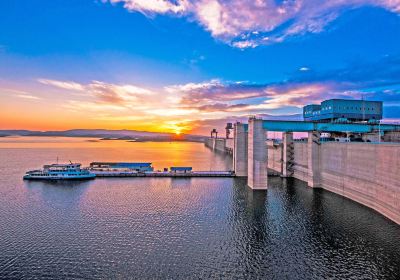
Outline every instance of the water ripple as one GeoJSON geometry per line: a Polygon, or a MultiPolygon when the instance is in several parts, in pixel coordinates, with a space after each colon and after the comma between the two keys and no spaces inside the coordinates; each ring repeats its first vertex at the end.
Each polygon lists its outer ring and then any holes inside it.
{"type": "MultiPolygon", "coordinates": [[[[19,175],[34,161],[43,160],[43,151],[24,149],[11,151],[0,149],[0,169],[4,176],[0,178],[0,278],[5,279],[171,279],[353,279],[400,279],[400,227],[373,211],[329,192],[307,188],[304,183],[296,180],[271,179],[268,192],[254,192],[247,188],[245,180],[228,178],[214,179],[199,178],[187,179],[147,178],[99,179],[89,182],[76,182],[72,184],[59,184],[39,182],[22,182],[19,175]]],[[[79,158],[79,154],[89,155],[98,151],[88,150],[83,151],[63,151],[79,158]]]]}

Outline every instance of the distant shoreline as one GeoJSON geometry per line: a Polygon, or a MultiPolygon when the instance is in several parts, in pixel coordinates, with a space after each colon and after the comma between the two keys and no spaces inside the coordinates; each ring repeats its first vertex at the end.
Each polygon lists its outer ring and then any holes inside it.
{"type": "Polygon", "coordinates": [[[165,142],[178,141],[199,142],[203,142],[206,136],[186,134],[177,135],[172,133],[164,133],[129,130],[118,130],[96,129],[72,129],[74,130],[56,131],[42,131],[20,130],[0,130],[0,137],[21,136],[51,137],[81,137],[94,138],[106,141],[113,140],[123,140],[135,142],[165,142]]]}
{"type": "Polygon", "coordinates": [[[133,143],[138,142],[138,143],[147,142],[190,142],[201,143],[205,142],[201,139],[197,140],[197,139],[157,139],[158,138],[150,139],[152,138],[146,139],[140,139],[125,137],[100,137],[85,135],[16,135],[11,134],[9,135],[0,135],[1,138],[12,137],[54,137],[54,138],[58,137],[79,138],[94,138],[96,139],[87,140],[87,142],[91,142],[112,141],[124,141],[133,143]]]}

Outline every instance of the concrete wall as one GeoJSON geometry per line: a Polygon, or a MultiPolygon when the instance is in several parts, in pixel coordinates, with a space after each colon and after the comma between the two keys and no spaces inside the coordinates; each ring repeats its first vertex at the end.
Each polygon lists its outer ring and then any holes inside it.
{"type": "Polygon", "coordinates": [[[226,148],[232,149],[233,151],[234,145],[234,139],[232,138],[228,139],[226,139],[226,148]]]}
{"type": "Polygon", "coordinates": [[[282,144],[278,145],[273,145],[272,141],[267,141],[268,151],[268,169],[271,169],[277,172],[282,172],[282,144]]]}
{"type": "Polygon", "coordinates": [[[321,145],[321,184],[323,188],[342,195],[367,206],[375,210],[396,222],[400,225],[400,145],[392,144],[341,143],[325,143],[321,145]]]}
{"type": "MultiPolygon", "coordinates": [[[[400,225],[400,144],[388,143],[375,144],[369,143],[339,143],[330,142],[319,145],[320,159],[320,187],[346,197],[373,209],[400,225]]],[[[294,154],[293,177],[308,182],[310,178],[308,166],[309,164],[309,147],[308,143],[300,142],[294,142],[294,154]]],[[[268,167],[277,171],[280,165],[281,145],[277,148],[268,145],[268,167]]]]}
{"type": "Polygon", "coordinates": [[[213,146],[213,138],[207,138],[206,140],[205,138],[205,143],[204,143],[206,147],[211,148],[212,150],[213,146]]]}
{"type": "Polygon", "coordinates": [[[222,139],[224,138],[220,139],[215,139],[215,144],[214,149],[221,152],[225,152],[226,143],[226,139],[222,139]]]}
{"type": "Polygon", "coordinates": [[[209,147],[209,148],[214,150],[217,151],[221,152],[225,152],[226,143],[226,139],[222,138],[207,138],[205,141],[205,146],[209,147]]]}
{"type": "MultiPolygon", "coordinates": [[[[399,224],[400,224],[400,144],[394,144],[384,143],[379,144],[363,143],[340,143],[328,142],[320,145],[320,187],[346,197],[371,208],[375,210],[399,224]]],[[[294,142],[294,177],[303,181],[308,181],[308,147],[307,143],[298,143],[294,142]]]]}
{"type": "Polygon", "coordinates": [[[308,146],[306,142],[294,142],[294,158],[293,173],[293,177],[303,181],[308,181],[308,146]]]}

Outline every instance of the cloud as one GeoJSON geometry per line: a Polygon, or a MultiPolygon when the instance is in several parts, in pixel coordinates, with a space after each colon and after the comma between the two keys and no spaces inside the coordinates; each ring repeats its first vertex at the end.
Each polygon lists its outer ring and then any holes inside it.
{"type": "Polygon", "coordinates": [[[400,0],[331,0],[327,1],[311,0],[287,0],[283,1],[267,0],[107,0],[112,3],[122,3],[127,10],[140,12],[148,16],[153,16],[157,14],[167,14],[175,16],[183,16],[196,21],[212,34],[212,36],[228,43],[237,48],[253,48],[259,45],[271,44],[281,42],[288,38],[309,33],[321,33],[333,21],[345,11],[365,6],[380,7],[395,13],[400,13],[400,0]]]}
{"type": "Polygon", "coordinates": [[[84,92],[96,97],[98,102],[117,104],[123,105],[142,100],[145,95],[147,97],[153,94],[153,92],[147,89],[146,89],[132,85],[119,85],[97,81],[93,81],[88,84],[82,84],[74,82],[68,81],[63,81],[44,79],[38,79],[38,82],[47,85],[67,90],[79,91],[84,92]]]}
{"type": "Polygon", "coordinates": [[[233,46],[239,48],[239,49],[254,48],[258,46],[260,44],[257,41],[253,40],[245,40],[243,41],[237,41],[232,43],[233,46]]]}
{"type": "Polygon", "coordinates": [[[1,93],[2,92],[9,93],[16,97],[25,99],[36,100],[40,100],[41,98],[37,96],[33,95],[30,93],[29,92],[15,89],[5,88],[0,88],[1,93]]]}
{"type": "Polygon", "coordinates": [[[111,103],[124,104],[138,101],[153,94],[151,91],[143,88],[132,85],[116,85],[102,82],[98,81],[94,81],[84,87],[90,92],[98,97],[102,101],[107,103],[111,103]]]}
{"type": "MultiPolygon", "coordinates": [[[[150,15],[158,13],[162,14],[169,13],[174,13],[176,14],[184,12],[187,8],[188,2],[183,0],[174,1],[154,0],[109,0],[109,2],[114,3],[118,3],[122,2],[125,8],[131,11],[138,11],[148,15],[150,15]]],[[[106,2],[106,0],[102,2],[106,2]]]]}
{"type": "Polygon", "coordinates": [[[15,96],[21,98],[25,99],[38,100],[42,99],[36,96],[24,94],[20,94],[18,95],[15,96]]]}
{"type": "MultiPolygon", "coordinates": [[[[50,93],[52,87],[60,89],[69,95],[62,106],[77,113],[84,112],[89,118],[99,121],[113,123],[153,125],[159,132],[161,128],[178,131],[181,126],[186,133],[192,125],[195,131],[202,131],[196,126],[207,123],[211,125],[213,120],[238,120],[245,119],[250,115],[258,115],[262,117],[271,117],[271,115],[283,115],[300,113],[302,106],[332,98],[359,99],[364,96],[367,100],[384,100],[386,118],[399,118],[400,98],[400,57],[386,56],[380,60],[376,61],[356,61],[342,68],[326,71],[319,71],[315,68],[304,71],[295,70],[286,80],[267,83],[252,83],[245,81],[226,81],[219,79],[214,79],[198,83],[193,83],[170,85],[156,89],[145,88],[127,83],[123,84],[108,83],[103,81],[92,81],[88,83],[79,83],[72,81],[60,81],[48,79],[38,79],[40,83],[46,85],[50,93]],[[77,91],[79,96],[74,95],[77,91]]],[[[13,94],[25,95],[24,91],[13,94]]]]}
{"type": "Polygon", "coordinates": [[[72,91],[79,91],[89,96],[95,108],[99,104],[109,104],[115,107],[124,107],[132,111],[139,112],[149,115],[172,117],[182,116],[191,119],[195,117],[202,118],[208,118],[212,115],[224,116],[228,113],[242,114],[263,113],[268,113],[272,110],[282,110],[286,108],[300,108],[307,104],[319,102],[331,98],[359,98],[364,97],[373,100],[382,100],[386,102],[400,102],[400,57],[394,56],[385,56],[381,60],[368,62],[362,61],[354,62],[343,68],[327,71],[320,71],[303,67],[296,71],[287,80],[268,83],[254,83],[239,81],[225,81],[218,79],[197,83],[191,83],[166,86],[157,90],[153,90],[129,84],[121,85],[96,81],[84,84],[68,81],[60,81],[45,79],[39,79],[39,83],[72,91]]]}
{"type": "Polygon", "coordinates": [[[38,82],[43,84],[52,86],[64,89],[70,90],[83,91],[84,89],[84,88],[81,84],[69,81],[61,81],[45,79],[38,79],[38,82]]]}
{"type": "Polygon", "coordinates": [[[200,83],[191,83],[166,87],[166,91],[178,93],[181,97],[181,105],[190,108],[194,108],[204,113],[217,112],[256,113],[267,112],[271,110],[292,107],[300,108],[306,104],[315,103],[331,98],[360,98],[364,97],[370,100],[382,100],[386,102],[400,102],[400,57],[385,57],[379,61],[369,62],[355,62],[341,69],[319,72],[312,70],[294,72],[291,78],[281,82],[259,84],[244,82],[233,82],[216,80],[200,83]]]}
{"type": "Polygon", "coordinates": [[[239,82],[231,83],[224,83],[217,79],[215,79],[208,82],[200,83],[190,83],[182,85],[175,85],[164,88],[169,92],[179,92],[182,96],[181,103],[189,105],[192,104],[199,104],[204,105],[208,102],[219,101],[231,101],[252,98],[261,97],[265,95],[263,91],[265,85],[251,84],[244,84],[239,82]]]}
{"type": "Polygon", "coordinates": [[[198,110],[206,112],[213,112],[217,111],[232,112],[236,110],[237,111],[242,111],[247,108],[249,108],[249,105],[247,104],[238,104],[230,105],[222,103],[214,103],[216,104],[204,105],[197,107],[198,110]]]}
{"type": "Polygon", "coordinates": [[[207,112],[245,112],[260,111],[280,108],[290,106],[301,106],[309,102],[316,100],[322,100],[329,89],[330,85],[319,83],[294,83],[258,84],[231,82],[224,82],[213,80],[213,81],[197,84],[191,83],[183,85],[168,86],[167,90],[171,92],[177,91],[182,95],[181,104],[189,108],[194,108],[200,111],[207,112]]]}
{"type": "Polygon", "coordinates": [[[169,93],[163,90],[156,91],[130,84],[116,84],[99,81],[91,81],[90,83],[84,84],[71,81],[62,81],[47,79],[38,79],[39,83],[64,90],[70,96],[62,107],[75,112],[79,112],[86,111],[92,119],[101,120],[141,120],[141,122],[146,122],[150,119],[157,119],[160,125],[173,121],[177,118],[187,118],[192,119],[199,111],[194,108],[187,108],[180,105],[181,98],[173,93],[169,93]],[[77,96],[70,94],[76,91],[82,93],[77,96]],[[158,119],[164,118],[162,121],[158,119]]]}

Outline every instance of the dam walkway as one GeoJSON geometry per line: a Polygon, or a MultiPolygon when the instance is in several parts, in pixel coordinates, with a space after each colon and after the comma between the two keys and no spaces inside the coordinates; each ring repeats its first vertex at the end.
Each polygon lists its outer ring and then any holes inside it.
{"type": "Polygon", "coordinates": [[[194,171],[190,172],[183,173],[175,172],[147,172],[143,173],[133,172],[95,172],[97,178],[120,177],[170,177],[174,178],[178,177],[182,178],[182,177],[186,178],[197,177],[235,177],[235,173],[232,171],[194,171]]]}

